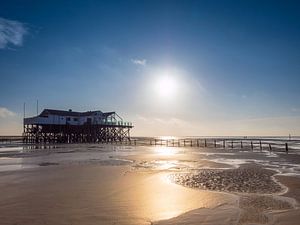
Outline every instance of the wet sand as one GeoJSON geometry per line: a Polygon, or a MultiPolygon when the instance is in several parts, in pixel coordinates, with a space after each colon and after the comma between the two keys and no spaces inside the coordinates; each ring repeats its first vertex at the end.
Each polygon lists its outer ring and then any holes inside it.
{"type": "Polygon", "coordinates": [[[280,225],[284,225],[288,224],[293,225],[298,225],[300,220],[300,208],[299,210],[300,204],[300,177],[282,176],[276,176],[276,179],[283,184],[289,188],[289,190],[284,194],[282,195],[293,199],[297,200],[296,206],[293,210],[283,211],[276,212],[272,213],[274,219],[273,220],[273,224],[280,225]]]}
{"type": "Polygon", "coordinates": [[[275,158],[268,153],[220,151],[209,149],[177,148],[156,147],[152,148],[100,145],[63,145],[54,149],[36,149],[23,151],[5,152],[5,157],[0,157],[0,170],[2,165],[4,169],[0,174],[0,191],[5,194],[0,194],[0,224],[8,225],[17,224],[27,225],[48,224],[66,225],[73,224],[109,224],[133,225],[154,224],[162,225],[171,224],[179,225],[188,224],[281,224],[290,225],[297,224],[300,219],[299,205],[300,187],[300,177],[276,176],[277,171],[285,172],[297,171],[298,165],[295,161],[281,170],[280,163],[285,165],[289,162],[279,157],[275,158]],[[272,156],[271,164],[262,165],[269,160],[272,156]],[[171,177],[180,179],[175,181],[171,177]]]}
{"type": "Polygon", "coordinates": [[[162,173],[136,173],[131,172],[129,167],[89,165],[74,165],[72,166],[64,166],[44,167],[40,169],[33,169],[21,172],[9,172],[1,177],[0,187],[1,193],[6,193],[0,196],[0,200],[1,224],[26,224],[30,225],[41,224],[138,224],[136,225],[149,224],[153,221],[172,218],[188,211],[198,208],[213,208],[222,205],[234,206],[237,202],[236,198],[230,195],[219,193],[203,192],[185,188],[181,186],[170,183],[166,178],[166,174],[162,173]]]}

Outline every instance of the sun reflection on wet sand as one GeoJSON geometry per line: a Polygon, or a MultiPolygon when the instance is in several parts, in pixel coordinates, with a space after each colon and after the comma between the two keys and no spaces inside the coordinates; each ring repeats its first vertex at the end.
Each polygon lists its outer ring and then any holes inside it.
{"type": "MultiPolygon", "coordinates": [[[[230,196],[219,193],[215,193],[190,189],[171,183],[166,176],[170,173],[143,173],[133,172],[125,173],[129,169],[125,167],[84,166],[71,166],[67,167],[53,167],[34,171],[26,178],[26,182],[19,182],[11,187],[7,185],[4,186],[0,184],[2,192],[9,193],[10,197],[0,196],[0,202],[7,207],[0,207],[3,216],[1,220],[8,224],[21,223],[24,225],[35,225],[40,224],[44,221],[49,221],[53,224],[65,224],[75,220],[77,224],[108,224],[138,225],[149,224],[149,221],[155,221],[172,218],[188,211],[199,208],[208,207],[214,207],[225,203],[230,204],[234,204],[234,200],[230,196]],[[19,192],[10,192],[12,188],[19,192]],[[28,191],[34,193],[34,195],[28,195],[28,191]],[[14,205],[14,201],[19,203],[14,205]]],[[[18,173],[11,177],[12,179],[21,180],[23,173],[18,173]]],[[[2,179],[2,184],[8,184],[12,182],[2,179]]]]}
{"type": "Polygon", "coordinates": [[[152,221],[168,219],[179,215],[183,213],[197,208],[210,207],[214,207],[220,204],[233,202],[228,196],[226,197],[222,194],[195,190],[187,188],[171,183],[168,177],[168,173],[160,173],[149,176],[144,174],[131,174],[126,178],[129,180],[138,178],[139,182],[135,185],[120,195],[115,196],[116,199],[129,203],[127,209],[128,210],[137,217],[142,215],[152,221]],[[130,196],[134,196],[134,198],[130,198],[130,196]]]}
{"type": "Polygon", "coordinates": [[[156,154],[161,155],[166,155],[166,156],[170,155],[174,155],[179,153],[179,149],[175,147],[155,147],[154,150],[156,154]]]}
{"type": "Polygon", "coordinates": [[[174,168],[178,168],[178,161],[156,161],[156,169],[161,170],[170,170],[174,168]]]}

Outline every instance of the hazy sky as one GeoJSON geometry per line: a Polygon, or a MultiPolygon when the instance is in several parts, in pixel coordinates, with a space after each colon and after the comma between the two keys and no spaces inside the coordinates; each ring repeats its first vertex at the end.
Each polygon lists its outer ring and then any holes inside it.
{"type": "Polygon", "coordinates": [[[40,108],[70,109],[82,111],[99,109],[103,111],[116,111],[127,120],[134,122],[133,135],[289,135],[300,135],[300,4],[295,1],[126,1],[52,1],[9,0],[1,3],[0,12],[0,134],[20,134],[22,130],[23,102],[26,102],[27,116],[36,115],[36,99],[40,100],[40,108]]]}

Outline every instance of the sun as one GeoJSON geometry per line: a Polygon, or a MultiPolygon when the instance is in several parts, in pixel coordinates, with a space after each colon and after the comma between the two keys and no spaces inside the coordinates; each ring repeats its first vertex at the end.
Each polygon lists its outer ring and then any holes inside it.
{"type": "Polygon", "coordinates": [[[156,90],[160,97],[169,98],[174,97],[177,91],[178,84],[175,78],[168,74],[164,74],[158,78],[156,82],[156,90]]]}

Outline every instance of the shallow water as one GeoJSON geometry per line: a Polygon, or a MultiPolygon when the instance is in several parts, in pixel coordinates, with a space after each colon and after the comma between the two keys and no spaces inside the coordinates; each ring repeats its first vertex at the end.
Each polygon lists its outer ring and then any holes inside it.
{"type": "Polygon", "coordinates": [[[260,151],[249,151],[242,149],[226,149],[179,147],[168,147],[162,146],[152,147],[99,144],[61,144],[59,145],[37,145],[3,146],[0,149],[0,171],[34,167],[44,162],[63,164],[90,163],[103,163],[107,165],[112,164],[116,164],[116,161],[121,161],[125,159],[130,159],[130,156],[147,155],[154,156],[152,161],[140,162],[134,166],[142,168],[142,167],[160,170],[177,169],[192,169],[200,167],[204,167],[198,163],[205,160],[219,164],[229,165],[236,168],[245,163],[257,163],[275,170],[283,175],[287,175],[300,176],[300,155],[297,153],[290,153],[288,154],[280,152],[260,151]],[[182,158],[190,159],[186,162],[183,162],[182,158]],[[163,159],[173,159],[173,161],[165,160],[163,159]]]}

